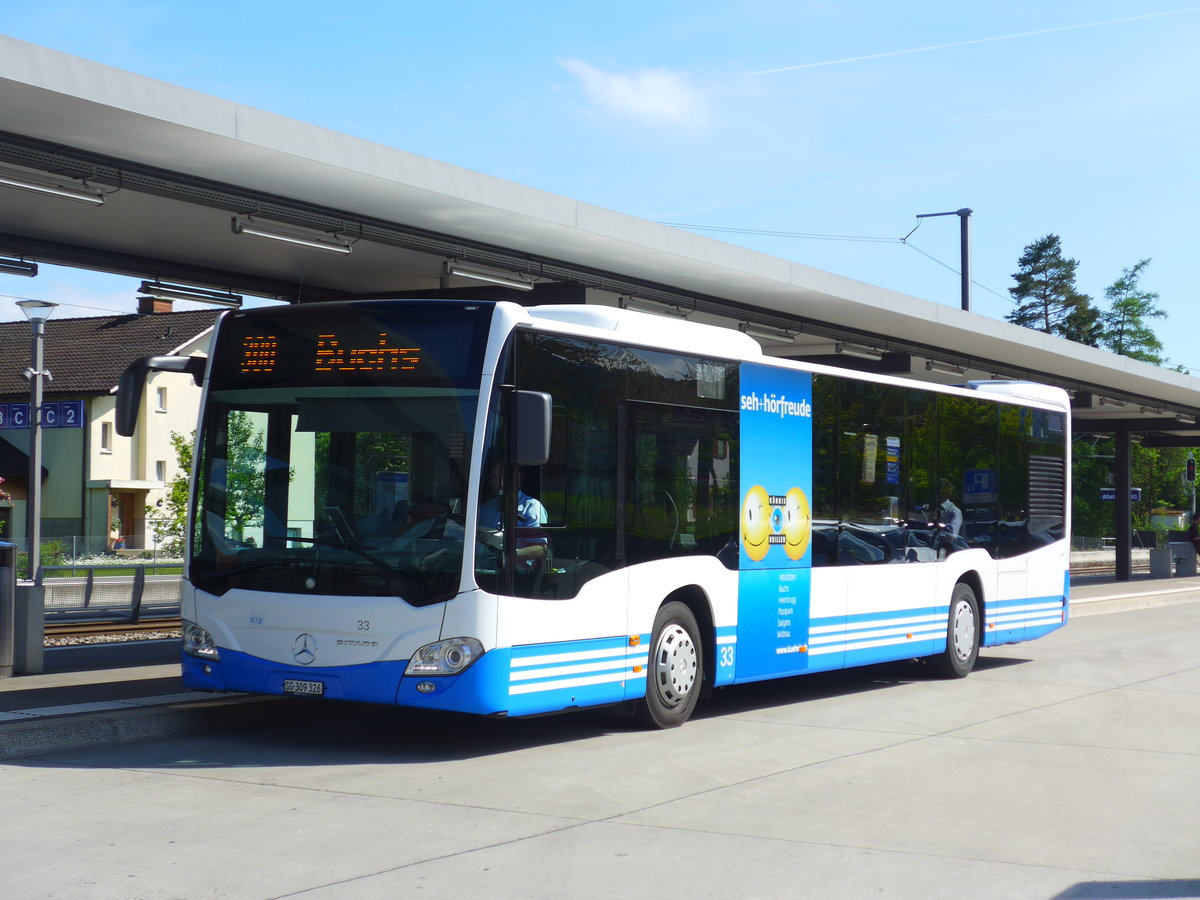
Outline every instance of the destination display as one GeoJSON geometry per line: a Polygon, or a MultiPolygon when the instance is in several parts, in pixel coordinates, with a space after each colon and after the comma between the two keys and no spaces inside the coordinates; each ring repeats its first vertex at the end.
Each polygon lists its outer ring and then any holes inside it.
{"type": "MultiPolygon", "coordinates": [[[[330,331],[317,335],[312,352],[312,373],[396,373],[417,371],[422,361],[422,349],[418,346],[396,347],[389,342],[395,337],[385,332],[369,335],[347,335],[343,332],[330,331]]],[[[247,335],[242,338],[242,356],[239,369],[243,375],[272,375],[279,361],[280,341],[276,334],[263,335],[247,335]]]]}
{"type": "Polygon", "coordinates": [[[308,315],[303,311],[250,312],[226,318],[223,323],[222,355],[213,371],[218,385],[356,383],[394,384],[456,382],[462,379],[476,380],[491,309],[490,304],[397,304],[391,308],[382,301],[358,304],[338,315],[308,315]]]}

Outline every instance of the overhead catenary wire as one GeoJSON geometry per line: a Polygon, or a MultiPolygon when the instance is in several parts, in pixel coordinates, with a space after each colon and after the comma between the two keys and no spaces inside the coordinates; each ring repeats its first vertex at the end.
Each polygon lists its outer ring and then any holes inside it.
{"type": "Polygon", "coordinates": [[[879,236],[838,235],[814,233],[807,233],[773,230],[700,225],[660,221],[658,224],[690,230],[748,234],[758,235],[841,241],[873,242],[878,243],[901,243],[903,239],[879,236]]]}
{"type": "MultiPolygon", "coordinates": [[[[857,242],[899,244],[910,248],[957,275],[961,275],[960,271],[911,243],[909,239],[921,225],[920,221],[905,237],[864,236],[793,232],[788,231],[700,225],[660,221],[658,224],[690,230],[805,239],[857,242]]],[[[1010,298],[988,286],[972,279],[972,284],[993,295],[1006,300],[1010,298]]]]}
{"type": "MultiPolygon", "coordinates": [[[[55,301],[61,308],[67,308],[96,311],[108,314],[120,314],[122,310],[111,307],[105,307],[93,306],[75,302],[57,300],[55,301]]],[[[4,293],[0,293],[0,299],[17,301],[30,300],[41,300],[45,298],[26,297],[4,293]]]]}

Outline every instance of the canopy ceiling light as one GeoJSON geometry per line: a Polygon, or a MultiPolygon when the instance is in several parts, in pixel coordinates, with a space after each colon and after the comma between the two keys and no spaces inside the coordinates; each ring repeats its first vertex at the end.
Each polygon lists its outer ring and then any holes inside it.
{"type": "Polygon", "coordinates": [[[21,173],[6,169],[0,169],[0,185],[22,190],[100,205],[104,204],[105,200],[104,192],[97,188],[90,187],[85,183],[78,183],[68,180],[61,180],[50,177],[21,173]]]}
{"type": "Polygon", "coordinates": [[[678,305],[630,296],[620,297],[618,303],[620,308],[660,315],[668,315],[686,319],[694,310],[685,309],[678,305]]]}
{"type": "Polygon", "coordinates": [[[27,261],[20,259],[0,258],[0,273],[24,276],[25,277],[35,277],[38,273],[38,266],[36,263],[27,261]]]}
{"type": "Polygon", "coordinates": [[[234,216],[231,220],[232,231],[236,234],[246,234],[331,252],[347,255],[352,252],[351,242],[340,238],[333,232],[320,232],[280,224],[258,222],[247,216],[234,216]]]}
{"type": "Polygon", "coordinates": [[[1123,408],[1127,405],[1124,401],[1103,396],[1098,397],[1099,405],[1104,406],[1106,405],[1123,408]]]}
{"type": "Polygon", "coordinates": [[[522,279],[516,273],[503,273],[482,269],[452,261],[445,262],[444,272],[445,276],[456,276],[485,282],[522,291],[531,291],[535,288],[531,281],[522,279]]]}
{"type": "Polygon", "coordinates": [[[860,357],[875,360],[881,360],[883,356],[883,352],[873,347],[871,347],[840,341],[835,343],[835,353],[860,357]]]}
{"type": "Polygon", "coordinates": [[[956,365],[936,360],[930,359],[926,361],[926,370],[959,376],[964,375],[966,371],[966,367],[956,365]]]}
{"type": "Polygon", "coordinates": [[[183,285],[166,284],[156,281],[143,281],[139,288],[139,293],[147,297],[160,299],[190,301],[230,308],[241,308],[243,297],[231,291],[223,292],[183,285]]]}
{"type": "Polygon", "coordinates": [[[783,344],[793,344],[797,335],[791,331],[773,329],[748,323],[740,323],[737,329],[761,342],[767,342],[783,344]]]}

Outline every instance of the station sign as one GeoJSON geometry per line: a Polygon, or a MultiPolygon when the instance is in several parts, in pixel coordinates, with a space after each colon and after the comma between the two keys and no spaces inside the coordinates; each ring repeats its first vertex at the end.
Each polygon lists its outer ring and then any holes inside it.
{"type": "MultiPolygon", "coordinates": [[[[83,428],[84,413],[82,400],[42,402],[42,427],[47,428],[83,428]]],[[[0,430],[24,430],[30,428],[30,404],[26,402],[0,403],[0,430]]]]}
{"type": "MultiPolygon", "coordinates": [[[[1116,489],[1112,487],[1102,487],[1100,490],[1100,499],[1103,501],[1114,502],[1116,499],[1116,489]]],[[[1142,488],[1130,488],[1130,500],[1133,502],[1140,502],[1142,498],[1142,488]]]]}

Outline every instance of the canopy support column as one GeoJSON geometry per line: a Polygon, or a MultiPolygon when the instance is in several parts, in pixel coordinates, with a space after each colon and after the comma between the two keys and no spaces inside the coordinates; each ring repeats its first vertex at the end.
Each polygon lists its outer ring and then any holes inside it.
{"type": "Polygon", "coordinates": [[[1114,467],[1115,489],[1114,518],[1116,547],[1115,574],[1116,581],[1127,581],[1131,580],[1132,562],[1132,520],[1131,497],[1132,490],[1131,463],[1131,433],[1127,428],[1121,428],[1114,433],[1115,453],[1114,467]]]}

